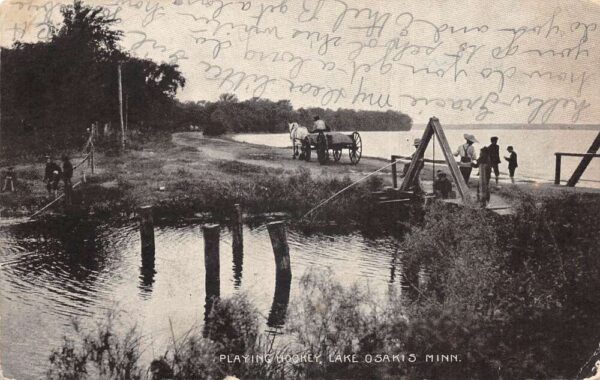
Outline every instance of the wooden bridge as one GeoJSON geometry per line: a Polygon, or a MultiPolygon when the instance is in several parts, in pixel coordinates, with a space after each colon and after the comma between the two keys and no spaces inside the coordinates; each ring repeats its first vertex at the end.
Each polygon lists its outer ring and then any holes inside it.
{"type": "MultiPolygon", "coordinates": [[[[404,203],[412,201],[418,198],[426,202],[436,196],[430,195],[416,196],[412,190],[421,171],[419,166],[426,162],[435,165],[440,164],[448,167],[459,197],[451,197],[451,199],[440,199],[440,201],[465,206],[473,206],[477,204],[496,213],[503,215],[512,213],[512,208],[510,202],[498,194],[489,192],[489,185],[484,185],[479,181],[477,188],[469,188],[462,176],[459,169],[460,166],[471,166],[471,164],[456,163],[442,127],[438,119],[432,117],[423,133],[420,144],[412,157],[396,155],[391,155],[392,169],[392,188],[375,194],[379,203],[384,204],[404,203]],[[434,147],[434,159],[430,160],[423,157],[428,145],[434,136],[438,139],[440,147],[444,156],[445,160],[435,160],[435,144],[434,147]],[[398,162],[410,163],[404,179],[399,186],[398,179],[398,171],[396,166],[398,162]],[[484,192],[488,192],[485,196],[489,196],[489,201],[482,201],[484,192]]],[[[577,183],[593,158],[600,157],[597,152],[600,147],[600,132],[592,144],[587,153],[567,153],[559,152],[555,153],[556,158],[555,185],[560,185],[561,167],[561,160],[562,156],[571,157],[582,157],[581,162],[565,185],[573,188],[577,183]]],[[[432,182],[420,181],[426,189],[432,182]]],[[[581,191],[593,190],[581,188],[581,191]]],[[[434,191],[426,191],[425,194],[431,193],[434,191]]]]}
{"type": "Polygon", "coordinates": [[[561,179],[561,169],[562,157],[582,157],[582,159],[578,166],[566,184],[569,187],[574,187],[578,182],[593,158],[600,157],[597,153],[600,147],[600,131],[594,141],[586,153],[569,153],[559,152],[555,153],[556,160],[555,171],[555,176],[554,185],[560,185],[561,179]]]}

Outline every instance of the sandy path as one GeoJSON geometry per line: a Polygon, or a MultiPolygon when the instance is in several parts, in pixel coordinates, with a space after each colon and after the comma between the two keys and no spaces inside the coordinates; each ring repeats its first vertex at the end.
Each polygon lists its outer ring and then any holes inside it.
{"type": "MultiPolygon", "coordinates": [[[[200,132],[182,132],[172,134],[172,142],[177,145],[196,148],[202,156],[210,160],[233,160],[252,165],[256,165],[267,168],[282,169],[288,171],[294,171],[301,167],[310,170],[311,174],[316,176],[337,177],[348,176],[353,179],[358,179],[384,166],[389,163],[379,158],[362,157],[358,165],[351,165],[347,151],[344,151],[341,160],[336,163],[332,161],[325,165],[320,165],[314,155],[310,162],[292,159],[291,148],[285,149],[239,142],[228,139],[203,137],[200,132]]],[[[391,184],[391,168],[387,168],[381,171],[382,178],[391,184]]]]}

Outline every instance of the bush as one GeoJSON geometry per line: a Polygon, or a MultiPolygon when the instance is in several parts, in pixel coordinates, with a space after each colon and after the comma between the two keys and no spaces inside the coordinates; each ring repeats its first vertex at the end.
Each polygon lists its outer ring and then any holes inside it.
{"type": "MultiPolygon", "coordinates": [[[[425,267],[431,279],[414,299],[408,308],[412,326],[425,326],[412,331],[415,348],[427,340],[429,346],[456,350],[465,358],[464,365],[452,367],[460,373],[444,373],[459,377],[467,374],[481,377],[528,378],[575,377],[583,358],[588,356],[599,342],[600,320],[596,317],[600,311],[600,300],[590,295],[600,291],[600,266],[596,254],[600,239],[593,221],[599,205],[598,198],[588,199],[576,196],[554,197],[544,199],[522,196],[515,215],[503,218],[480,211],[468,209],[449,209],[440,205],[428,210],[423,226],[414,230],[402,245],[405,252],[403,268],[408,281],[415,284],[418,271],[425,267]],[[445,326],[442,333],[431,334],[439,324],[445,326]]],[[[424,372],[423,376],[436,376],[436,372],[424,372]]]]}

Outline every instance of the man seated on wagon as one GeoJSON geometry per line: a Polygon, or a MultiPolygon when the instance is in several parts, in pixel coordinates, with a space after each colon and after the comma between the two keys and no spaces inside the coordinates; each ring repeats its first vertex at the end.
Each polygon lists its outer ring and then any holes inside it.
{"type": "Polygon", "coordinates": [[[327,126],[323,120],[321,120],[319,116],[314,116],[314,120],[313,129],[311,133],[325,132],[329,132],[330,130],[331,129],[327,126]]]}

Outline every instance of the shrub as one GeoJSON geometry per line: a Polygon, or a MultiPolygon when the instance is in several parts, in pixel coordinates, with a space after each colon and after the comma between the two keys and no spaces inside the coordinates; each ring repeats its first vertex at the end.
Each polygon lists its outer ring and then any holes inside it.
{"type": "MultiPolygon", "coordinates": [[[[405,252],[403,268],[408,281],[415,283],[418,270],[425,267],[431,279],[408,307],[411,325],[424,327],[412,330],[410,341],[417,347],[426,340],[430,346],[457,350],[466,359],[461,366],[451,367],[460,372],[453,375],[476,374],[481,377],[529,378],[574,377],[582,358],[592,352],[598,341],[600,301],[591,295],[600,291],[600,264],[595,256],[600,237],[593,222],[599,201],[573,196],[540,199],[522,195],[515,215],[503,218],[480,211],[468,209],[449,209],[441,205],[429,209],[422,227],[414,229],[402,246],[405,252]],[[431,334],[440,323],[445,327],[442,333],[431,334]]],[[[423,376],[436,376],[435,372],[424,372],[423,376]]]]}

